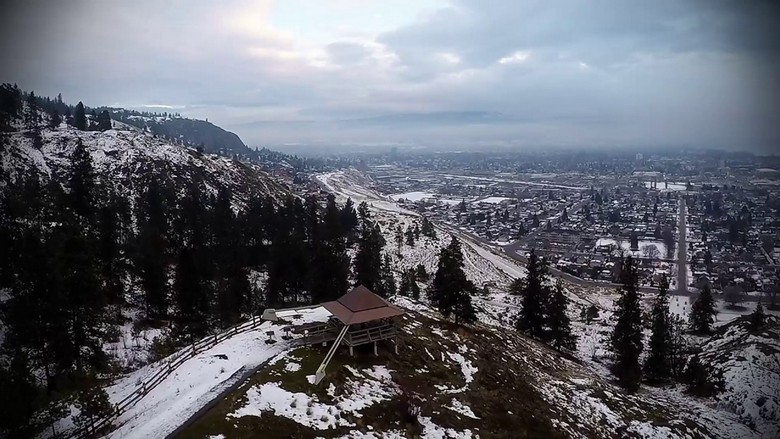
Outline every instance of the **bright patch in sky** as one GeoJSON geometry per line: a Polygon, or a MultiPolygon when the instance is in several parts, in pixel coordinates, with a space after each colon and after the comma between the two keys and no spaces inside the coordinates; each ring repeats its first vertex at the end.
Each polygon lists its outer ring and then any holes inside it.
{"type": "Polygon", "coordinates": [[[503,57],[497,61],[501,64],[518,64],[522,63],[527,60],[530,56],[530,52],[526,51],[517,51],[508,56],[503,57]]]}

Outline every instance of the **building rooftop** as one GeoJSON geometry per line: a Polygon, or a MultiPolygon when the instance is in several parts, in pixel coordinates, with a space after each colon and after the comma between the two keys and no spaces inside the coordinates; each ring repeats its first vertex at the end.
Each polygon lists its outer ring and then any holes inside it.
{"type": "Polygon", "coordinates": [[[403,315],[404,311],[400,308],[391,304],[362,285],[356,287],[335,301],[327,302],[321,304],[344,324],[349,325],[363,323],[403,315]]]}

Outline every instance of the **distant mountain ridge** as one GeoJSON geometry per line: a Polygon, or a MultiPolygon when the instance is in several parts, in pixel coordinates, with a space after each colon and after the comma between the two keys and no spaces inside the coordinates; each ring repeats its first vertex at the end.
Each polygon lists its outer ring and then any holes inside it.
{"type": "Polygon", "coordinates": [[[113,119],[166,138],[172,140],[180,141],[187,145],[195,147],[202,147],[204,151],[226,155],[239,154],[244,154],[250,151],[239,136],[205,120],[193,119],[182,117],[176,113],[154,113],[142,112],[120,108],[100,107],[96,111],[107,110],[113,119]]]}

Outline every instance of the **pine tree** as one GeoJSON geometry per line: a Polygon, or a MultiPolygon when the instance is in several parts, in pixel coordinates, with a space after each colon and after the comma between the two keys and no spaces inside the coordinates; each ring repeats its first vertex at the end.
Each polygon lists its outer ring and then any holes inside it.
{"type": "MultiPolygon", "coordinates": [[[[74,405],[79,409],[79,414],[74,417],[74,422],[78,427],[83,428],[90,426],[96,421],[110,414],[113,409],[106,391],[97,383],[89,385],[84,389],[80,390],[77,394],[74,405]]],[[[94,381],[93,377],[90,381],[94,381]]]]}
{"type": "Polygon", "coordinates": [[[97,117],[97,129],[100,131],[106,131],[112,129],[111,116],[107,110],[103,110],[97,117]]]}
{"type": "Polygon", "coordinates": [[[91,156],[79,137],[75,148],[71,156],[71,166],[69,180],[69,184],[71,204],[74,213],[91,223],[94,213],[96,178],[91,156]]]}
{"type": "Polygon", "coordinates": [[[38,402],[40,390],[35,383],[35,378],[32,374],[32,367],[23,349],[17,348],[11,354],[7,365],[4,363],[0,365],[0,394],[5,395],[0,400],[0,409],[4,415],[0,417],[0,434],[9,438],[17,438],[36,437],[42,430],[38,416],[38,402]]]}
{"type": "Polygon", "coordinates": [[[411,268],[409,270],[404,272],[401,278],[399,289],[399,294],[405,296],[413,298],[415,300],[419,300],[420,290],[417,284],[417,278],[415,269],[411,268]]]}
{"type": "Polygon", "coordinates": [[[567,309],[568,301],[565,294],[562,282],[559,280],[556,284],[552,294],[549,306],[549,312],[547,325],[550,329],[550,337],[552,345],[558,349],[574,350],[576,347],[576,337],[572,334],[570,321],[566,313],[567,309]]]}
{"type": "Polygon", "coordinates": [[[393,266],[389,254],[385,253],[383,259],[381,271],[381,282],[378,294],[381,296],[388,297],[396,294],[397,290],[393,270],[393,266]]]}
{"type": "Polygon", "coordinates": [[[98,255],[101,279],[105,293],[109,302],[114,304],[119,303],[123,295],[122,272],[120,266],[121,251],[120,246],[120,237],[123,232],[119,216],[120,203],[118,194],[111,193],[108,198],[98,210],[98,255]]]}
{"type": "Polygon", "coordinates": [[[237,322],[249,293],[249,283],[246,272],[243,267],[243,249],[238,222],[232,207],[232,191],[227,186],[219,187],[217,198],[211,215],[213,223],[212,227],[214,240],[211,259],[217,270],[217,302],[220,322],[224,328],[237,322]]]}
{"type": "Polygon", "coordinates": [[[691,313],[689,316],[689,322],[692,331],[697,334],[707,334],[710,332],[713,322],[713,317],[718,313],[715,309],[715,305],[709,285],[705,285],[691,308],[691,313]]]}
{"type": "Polygon", "coordinates": [[[165,207],[166,201],[160,184],[157,178],[153,177],[146,190],[140,197],[137,203],[137,222],[139,230],[135,266],[141,279],[141,284],[143,288],[146,317],[152,319],[160,318],[167,315],[168,307],[168,292],[166,252],[168,244],[166,237],[169,229],[168,215],[165,207]]]}
{"type": "Polygon", "coordinates": [[[424,236],[426,236],[432,239],[436,239],[436,232],[433,224],[429,221],[427,217],[423,216],[422,221],[422,226],[419,232],[424,236]]]}
{"type": "Polygon", "coordinates": [[[57,128],[61,123],[62,119],[56,107],[53,107],[48,110],[48,114],[49,118],[48,126],[53,129],[57,128]]]}
{"type": "Polygon", "coordinates": [[[86,114],[84,106],[81,100],[76,106],[74,112],[73,119],[74,117],[74,124],[75,128],[81,131],[87,131],[87,125],[86,114]]]}
{"type": "Polygon", "coordinates": [[[758,331],[764,328],[766,321],[766,316],[764,312],[763,307],[760,301],[759,301],[753,313],[752,312],[749,318],[750,326],[751,331],[758,331]]]}
{"type": "Polygon", "coordinates": [[[428,293],[428,297],[431,303],[446,318],[454,314],[456,324],[465,323],[470,323],[476,320],[476,313],[471,300],[471,294],[475,289],[473,283],[467,279],[463,269],[463,258],[460,243],[456,237],[452,234],[450,244],[441,250],[432,286],[428,293]]]}
{"type": "Polygon", "coordinates": [[[401,249],[404,242],[404,237],[403,230],[400,224],[397,224],[395,231],[395,235],[394,236],[397,249],[397,253],[399,254],[401,253],[401,249]]]}
{"type": "Polygon", "coordinates": [[[644,373],[648,381],[653,382],[662,382],[672,376],[671,352],[672,334],[670,311],[669,313],[668,282],[665,276],[661,279],[658,288],[658,294],[653,307],[652,314],[651,334],[648,346],[649,352],[644,365],[644,373]]]}
{"type": "Polygon", "coordinates": [[[615,355],[615,362],[613,366],[613,372],[618,378],[621,385],[630,392],[638,390],[641,377],[641,370],[639,359],[643,349],[641,313],[638,294],[638,279],[636,262],[629,255],[623,264],[622,277],[622,285],[619,289],[620,297],[617,302],[617,309],[615,313],[617,320],[610,339],[612,351],[615,355]]]}
{"type": "Polygon", "coordinates": [[[341,221],[342,229],[345,234],[350,233],[357,227],[358,223],[358,218],[351,198],[348,198],[345,203],[340,212],[341,221]]]}
{"type": "Polygon", "coordinates": [[[527,278],[523,281],[514,283],[514,290],[523,289],[519,291],[522,296],[522,307],[519,318],[516,325],[517,329],[525,332],[531,336],[541,339],[544,335],[545,309],[545,289],[544,284],[547,278],[546,263],[535,254],[535,250],[531,249],[527,265],[527,278]]]}
{"type": "Polygon", "coordinates": [[[205,288],[201,273],[197,266],[195,251],[191,248],[184,247],[179,250],[179,254],[176,263],[176,269],[174,283],[174,289],[177,308],[177,321],[178,331],[188,335],[191,342],[205,335],[208,327],[206,321],[209,307],[208,298],[208,293],[205,288]]]}
{"type": "Polygon", "coordinates": [[[408,226],[405,232],[406,241],[406,245],[413,247],[414,247],[415,243],[414,231],[413,230],[411,226],[408,226]]]}
{"type": "Polygon", "coordinates": [[[362,229],[360,237],[358,241],[358,248],[354,260],[355,285],[362,285],[378,294],[381,289],[382,275],[381,277],[382,259],[382,249],[384,245],[384,240],[378,225],[372,226],[369,221],[365,220],[366,222],[362,229]]]}
{"type": "Polygon", "coordinates": [[[329,194],[322,223],[317,227],[321,228],[320,238],[313,247],[312,254],[311,272],[312,282],[310,288],[313,303],[320,303],[325,301],[334,300],[346,293],[349,285],[349,258],[346,251],[346,242],[343,236],[341,218],[333,196],[329,194]]]}
{"type": "Polygon", "coordinates": [[[27,107],[25,113],[25,124],[28,131],[28,136],[32,141],[34,149],[40,149],[43,145],[39,124],[40,118],[39,110],[37,100],[33,92],[29,93],[27,101],[27,107]]]}

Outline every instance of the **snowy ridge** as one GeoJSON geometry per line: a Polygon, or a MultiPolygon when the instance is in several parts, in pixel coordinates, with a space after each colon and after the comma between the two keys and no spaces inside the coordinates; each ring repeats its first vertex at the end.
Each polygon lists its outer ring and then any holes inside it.
{"type": "Polygon", "coordinates": [[[700,356],[702,363],[712,365],[711,378],[722,381],[725,385],[715,397],[719,406],[738,415],[743,422],[754,427],[768,437],[780,436],[780,319],[769,315],[765,329],[751,333],[747,319],[738,319],[718,329],[718,333],[704,344],[700,356]]]}
{"type": "Polygon", "coordinates": [[[216,193],[218,187],[226,185],[231,188],[237,201],[244,202],[251,191],[266,194],[278,199],[289,193],[288,189],[258,168],[225,157],[209,154],[198,154],[196,150],[175,144],[119,122],[114,122],[114,129],[103,132],[95,131],[79,131],[65,124],[53,129],[42,129],[43,147],[39,150],[33,148],[31,140],[21,132],[9,133],[9,146],[0,155],[0,167],[3,171],[0,186],[25,174],[36,174],[46,177],[65,178],[70,165],[69,159],[79,139],[84,143],[92,158],[99,182],[111,185],[122,194],[134,200],[140,189],[144,187],[151,175],[155,174],[171,181],[177,189],[183,190],[187,183],[201,180],[209,193],[216,193]]]}

